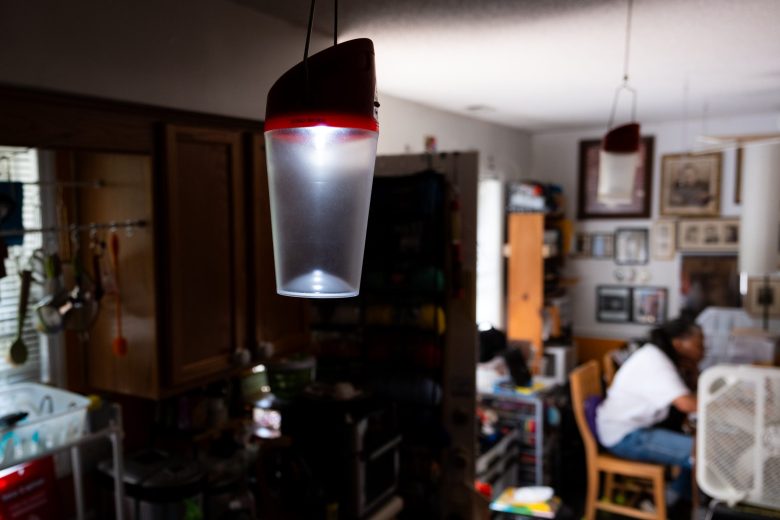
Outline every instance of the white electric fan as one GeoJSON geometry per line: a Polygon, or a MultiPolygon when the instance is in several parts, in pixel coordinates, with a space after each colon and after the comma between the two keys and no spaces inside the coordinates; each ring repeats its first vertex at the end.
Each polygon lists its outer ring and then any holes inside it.
{"type": "Polygon", "coordinates": [[[697,482],[704,492],[716,499],[733,505],[739,502],[780,510],[780,369],[748,366],[718,365],[705,370],[700,376],[697,430],[696,474],[697,482]]]}

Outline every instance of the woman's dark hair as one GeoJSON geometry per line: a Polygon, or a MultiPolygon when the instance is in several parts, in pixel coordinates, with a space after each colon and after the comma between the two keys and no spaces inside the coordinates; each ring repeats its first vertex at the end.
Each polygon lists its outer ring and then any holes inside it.
{"type": "Polygon", "coordinates": [[[673,339],[688,337],[697,331],[699,327],[695,322],[685,317],[681,317],[676,319],[669,321],[653,329],[650,334],[650,342],[655,345],[665,353],[677,367],[679,364],[679,357],[673,345],[673,339]]]}

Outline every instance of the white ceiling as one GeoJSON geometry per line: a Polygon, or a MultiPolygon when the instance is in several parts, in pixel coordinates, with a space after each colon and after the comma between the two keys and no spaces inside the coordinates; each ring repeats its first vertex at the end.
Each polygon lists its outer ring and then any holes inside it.
{"type": "MultiPolygon", "coordinates": [[[[369,36],[375,44],[379,92],[465,115],[526,130],[537,131],[606,124],[614,91],[622,79],[627,0],[340,0],[339,40],[369,36]]],[[[780,0],[635,0],[631,43],[630,82],[638,91],[638,119],[646,122],[724,115],[768,112],[780,114],[780,0]]],[[[233,0],[305,27],[310,0],[265,1],[261,0],[233,0]]],[[[315,30],[331,32],[333,0],[319,1],[317,6],[315,30]]],[[[619,109],[619,121],[629,118],[628,100],[619,109]]]]}

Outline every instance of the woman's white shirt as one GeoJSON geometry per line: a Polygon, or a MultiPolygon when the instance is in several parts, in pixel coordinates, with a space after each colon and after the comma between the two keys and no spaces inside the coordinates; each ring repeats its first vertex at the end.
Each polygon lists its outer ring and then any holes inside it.
{"type": "Polygon", "coordinates": [[[639,349],[626,360],[617,372],[604,401],[598,408],[596,414],[596,422],[599,439],[604,446],[610,447],[616,445],[628,434],[638,429],[648,427],[662,421],[667,417],[671,403],[677,398],[691,393],[668,356],[656,345],[648,343],[639,349]]]}

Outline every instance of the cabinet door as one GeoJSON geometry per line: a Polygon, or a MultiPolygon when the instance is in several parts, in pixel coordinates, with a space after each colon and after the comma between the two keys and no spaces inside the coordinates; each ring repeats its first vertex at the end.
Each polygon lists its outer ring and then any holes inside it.
{"type": "Polygon", "coordinates": [[[507,335],[508,339],[530,341],[535,349],[532,366],[534,373],[538,373],[542,354],[542,316],[544,292],[544,263],[542,251],[544,228],[544,215],[537,213],[511,213],[508,218],[508,238],[510,249],[508,265],[507,316],[508,326],[507,335]]]}
{"type": "Polygon", "coordinates": [[[253,258],[254,284],[255,328],[256,339],[260,342],[272,344],[277,355],[296,350],[308,341],[307,310],[307,300],[281,296],[276,293],[276,289],[269,192],[264,141],[263,135],[252,135],[253,184],[252,189],[252,231],[254,247],[253,258]]]}
{"type": "Polygon", "coordinates": [[[166,251],[167,280],[160,281],[168,289],[163,296],[167,304],[161,319],[168,345],[161,343],[160,350],[168,353],[169,383],[175,387],[223,374],[231,367],[235,351],[245,346],[246,281],[244,187],[244,170],[241,132],[170,126],[166,130],[165,170],[164,189],[158,204],[166,218],[167,230],[161,250],[166,251]]]}

